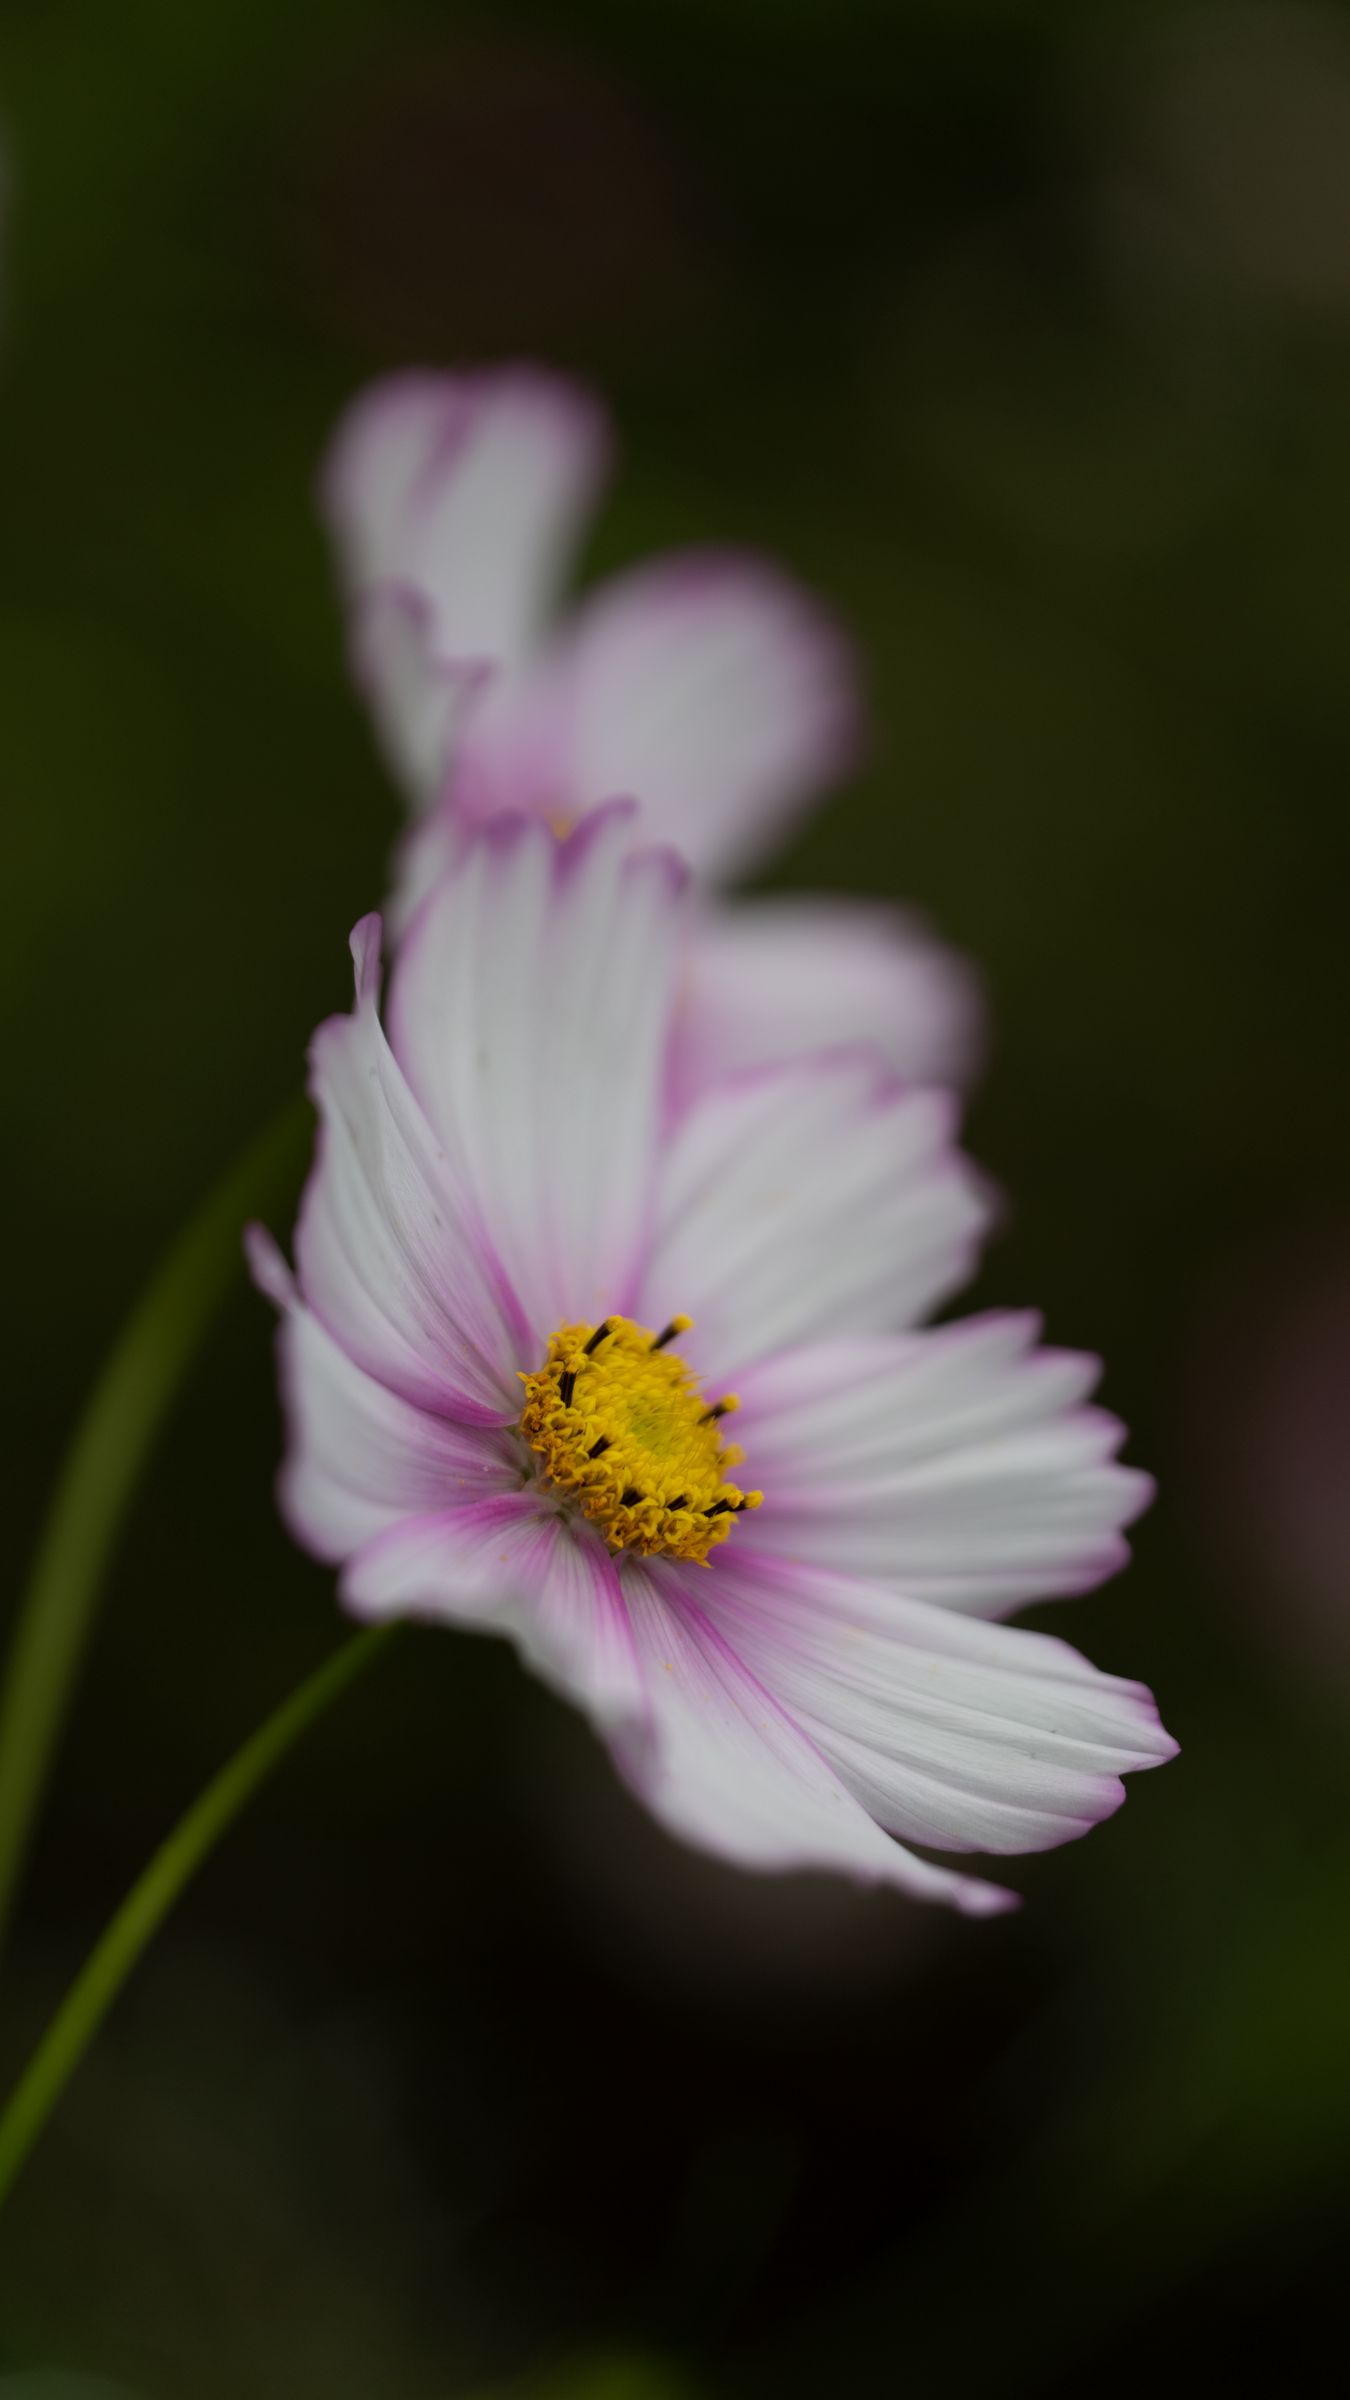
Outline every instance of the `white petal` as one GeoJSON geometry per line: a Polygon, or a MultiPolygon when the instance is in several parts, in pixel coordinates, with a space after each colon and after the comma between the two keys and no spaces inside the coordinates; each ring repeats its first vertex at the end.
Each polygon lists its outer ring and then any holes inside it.
{"type": "Polygon", "coordinates": [[[386,583],[374,587],[353,606],[351,644],[352,675],[368,701],[388,769],[415,807],[426,811],[443,789],[457,737],[473,704],[492,680],[492,668],[484,661],[447,658],[437,654],[437,628],[431,603],[423,593],[403,584],[386,583]]]}
{"type": "Polygon", "coordinates": [[[294,1298],[286,1308],[278,1336],[280,1378],[287,1423],[287,1451],[277,1490],[283,1517],[297,1540],[317,1557],[336,1563],[408,1516],[455,1506],[519,1483],[519,1461],[505,1435],[456,1423],[411,1404],[359,1368],[306,1307],[294,1298]]]}
{"type": "Polygon", "coordinates": [[[756,558],[698,553],[665,558],[613,581],[588,601],[530,678],[477,719],[463,759],[462,797],[476,811],[514,806],[575,815],[618,793],[640,799],[647,832],[675,844],[701,875],[726,877],[767,853],[802,806],[844,770],[856,746],[858,711],[855,671],[847,644],[816,603],[789,580],[756,558]]]}
{"type": "Polygon", "coordinates": [[[686,1346],[702,1369],[735,1380],[754,1359],[825,1334],[895,1329],[918,1320],[965,1279],[989,1211],[981,1187],[951,1140],[952,1105],[944,1094],[905,1091],[880,1077],[873,1062],[842,1054],[731,1081],[704,1095],[681,1120],[663,1166],[657,1224],[639,1312],[645,1322],[660,1323],[679,1311],[694,1317],[696,1331],[686,1346]]]}
{"type": "Polygon", "coordinates": [[[814,1744],[699,1605],[714,1578],[699,1570],[626,1562],[622,1574],[636,1648],[650,1694],[653,1737],[638,1748],[615,1743],[617,1764],[648,1807],[678,1837],[739,1866],[767,1870],[814,1868],[842,1872],[864,1882],[888,1883],[921,1898],[947,1900],[968,1913],[985,1915],[1015,1904],[1013,1895],[915,1858],[883,1833],[814,1744]]]}
{"type": "Polygon", "coordinates": [[[550,1332],[560,1321],[629,1311],[651,1201],[664,1059],[679,931],[682,872],[669,853],[632,848],[633,811],[621,807],[597,813],[563,844],[534,820],[500,818],[471,838],[457,867],[437,886],[408,932],[392,981],[389,1022],[395,1051],[469,1192],[515,1299],[522,1358],[536,1361],[550,1332]]]}
{"type": "Polygon", "coordinates": [[[682,1099],[738,1071],[851,1044],[872,1044],[901,1081],[955,1087],[970,1079],[981,1047],[981,1005],[976,978],[967,963],[935,939],[919,921],[898,910],[837,900],[787,898],[751,901],[699,913],[685,968],[676,1027],[675,1086],[682,1099]]]}
{"type": "Polygon", "coordinates": [[[322,473],[321,494],[347,588],[355,597],[386,581],[412,586],[426,596],[434,615],[437,656],[515,662],[531,648],[546,620],[608,460],[608,430],[602,410],[590,395],[562,379],[526,366],[462,374],[412,373],[391,377],[361,394],[340,423],[322,473]]]}
{"type": "Polygon", "coordinates": [[[353,655],[357,678],[371,703],[383,750],[413,805],[426,808],[440,795],[455,737],[489,677],[513,668],[531,652],[545,627],[604,472],[609,449],[606,420],[592,397],[562,380],[528,367],[469,374],[406,373],[375,385],[358,398],[339,425],[321,476],[322,502],[353,611],[353,655]]]}
{"type": "Polygon", "coordinates": [[[1040,1322],[1030,1314],[995,1314],[919,1334],[813,1344],[761,1363],[740,1379],[737,1435],[747,1449],[745,1476],[766,1493],[753,1530],[756,1549],[828,1565],[923,1600],[985,1616],[1000,1616],[1023,1602],[1086,1590],[1122,1565],[1128,1553],[1120,1530],[1148,1502],[1150,1479],[1114,1462],[1123,1430],[1114,1418],[1082,1403],[1099,1376],[1096,1359],[1035,1348],[1040,1322]]]}
{"type": "Polygon", "coordinates": [[[419,908],[443,877],[459,861],[466,844],[466,829],[454,811],[438,805],[410,822],[396,848],[393,863],[393,886],[385,914],[393,944],[400,944],[419,908]]]}
{"type": "Polygon", "coordinates": [[[377,1014],[378,920],[370,918],[356,929],[357,1005],[352,1015],[321,1025],[311,1049],[311,1091],[322,1116],[317,1157],[303,1200],[295,1242],[304,1299],[349,1355],[372,1375],[418,1405],[471,1422],[497,1424],[516,1414],[518,1396],[511,1380],[514,1355],[467,1208],[445,1156],[384,1039],[377,1014]]]}
{"type": "Polygon", "coordinates": [[[754,1555],[741,1545],[710,1576],[709,1612],[750,1669],[805,1728],[864,1806],[897,1835],[941,1848],[1009,1853],[1047,1848],[1080,1835],[1120,1806],[1122,1773],[1163,1763],[1176,1752],[1144,1687],[1101,1673],[1064,1642],[1019,1628],[987,1624],[885,1593],[849,1578],[754,1555]]]}
{"type": "Polygon", "coordinates": [[[416,531],[415,497],[442,453],[452,467],[455,430],[463,415],[456,378],[414,371],[395,374],[367,386],[346,408],[333,435],[320,472],[319,499],[337,550],[337,563],[348,591],[356,595],[383,579],[396,579],[406,572],[410,522],[416,531]]]}
{"type": "Polygon", "coordinates": [[[568,1523],[534,1491],[524,1491],[405,1521],[369,1543],[349,1564],[342,1579],[343,1598],[358,1615],[379,1618],[414,1615],[501,1633],[512,1640],[534,1672],[608,1729],[620,1727],[638,1750],[649,1734],[647,1696],[614,1566],[601,1540],[582,1524],[568,1523]]]}

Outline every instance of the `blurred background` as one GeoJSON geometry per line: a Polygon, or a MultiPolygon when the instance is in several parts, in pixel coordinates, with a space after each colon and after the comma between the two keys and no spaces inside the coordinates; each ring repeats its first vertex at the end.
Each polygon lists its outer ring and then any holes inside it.
{"type": "MultiPolygon", "coordinates": [[[[597,380],[617,410],[624,450],[586,573],[690,539],[765,544],[831,597],[863,646],[877,728],[867,765],[783,860],[780,882],[900,896],[982,964],[995,1031],[969,1138],[1013,1200],[974,1297],[1044,1307],[1052,1339],[1106,1355],[1105,1394],[1163,1487],[1124,1579],[1045,1622],[1157,1690],[1184,1757],[1079,1848],[1012,1865],[1023,1914],[976,1925],[821,1882],[753,1883],[674,1849],[618,1790],[589,1734],[493,1644],[419,1632],[314,1735],[209,1867],[130,1988],[6,2211],[0,2243],[0,2394],[11,2400],[663,2399],[860,2392],[1058,2394],[1252,2370],[1301,2389],[1329,2332],[1350,2196],[1350,1171],[1345,1080],[1350,639],[1350,10],[1328,5],[1061,5],[1059,0],[589,0],[471,9],[406,0],[6,0],[0,55],[5,198],[0,286],[0,686],[8,1047],[7,1560],[16,1586],[83,1389],[161,1248],[217,1173],[296,1086],[310,1027],[346,999],[348,925],[380,897],[398,810],[350,690],[310,487],[334,413],[365,377],[395,365],[536,354],[597,380]]],[[[267,1313],[240,1280],[145,1484],[91,1651],[0,1994],[0,2066],[7,2077],[146,1852],[212,1767],[339,1635],[330,1582],[281,1536],[269,1494],[279,1444],[267,1313]]]]}

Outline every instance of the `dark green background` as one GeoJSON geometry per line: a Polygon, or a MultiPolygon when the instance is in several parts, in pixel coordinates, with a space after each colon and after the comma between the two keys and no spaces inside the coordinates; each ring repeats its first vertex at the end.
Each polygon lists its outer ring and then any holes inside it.
{"type": "MultiPolygon", "coordinates": [[[[4,0],[0,84],[9,171],[0,349],[0,744],[5,844],[7,1560],[16,1586],[79,1397],[144,1275],[205,1185],[297,1083],[308,1031],[347,991],[346,929],[381,893],[397,814],[346,681],[311,477],[335,410],[372,371],[535,352],[598,379],[621,419],[623,463],[586,571],[690,538],[765,543],[831,595],[863,646],[878,726],[870,762],[783,862],[783,880],[903,895],[983,964],[995,1035],[970,1134],[1013,1204],[977,1297],[1044,1306],[1053,1338],[1104,1352],[1107,1394],[1164,1487],[1126,1579],[1052,1619],[1105,1665],[1150,1679],[1185,1754],[1082,1847],[1024,1864],[1017,1921],[973,1926],[830,1886],[751,1884],[674,1851],[617,1791],[590,1737],[492,1645],[420,1633],[321,1731],[210,1868],[128,1994],[5,2215],[0,2264],[0,2393],[48,2393],[19,2370],[65,2367],[153,2400],[437,2400],[526,2375],[530,2394],[1063,2393],[1257,2370],[1289,2389],[1310,2374],[1350,2184],[1346,1609],[1320,1620],[1262,1520],[1263,1381],[1284,1295],[1350,1280],[1345,1064],[1350,625],[1350,21],[1343,10],[725,0],[472,11],[393,0],[4,0]]],[[[277,1433],[266,1314],[241,1283],[157,1458],[109,1593],[5,1974],[0,2062],[8,2071],[153,1840],[241,1733],[338,1637],[330,1578],[290,1551],[270,1511],[277,1433]]]]}

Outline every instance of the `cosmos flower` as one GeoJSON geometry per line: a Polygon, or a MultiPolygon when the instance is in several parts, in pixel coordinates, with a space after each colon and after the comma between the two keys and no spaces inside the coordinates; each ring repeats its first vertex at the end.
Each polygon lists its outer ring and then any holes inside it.
{"type": "Polygon", "coordinates": [[[872,1057],[852,1050],[733,1074],[673,1115],[664,1072],[686,902],[672,854],[634,845],[631,809],[618,804],[559,841],[539,820],[499,816],[474,833],[407,930],[381,1019],[378,919],[357,926],[355,1010],[321,1027],[311,1053],[321,1141],[298,1223],[294,1274],[261,1231],[251,1236],[255,1276],[282,1310],[281,1359],[289,1428],[281,1506],[300,1543],[338,1566],[346,1606],[368,1619],[412,1615],[506,1633],[536,1670],[588,1714],[632,1789],[677,1836],[749,1868],[825,1867],[985,1914],[1011,1898],[909,1849],[1036,1850],[1078,1835],[1118,1806],[1122,1774],[1173,1754],[1145,1689],[1100,1672],[1061,1641],[997,1622],[1021,1601],[1083,1590],[1122,1563],[1121,1527],[1147,1499],[1146,1479],[1113,1460],[1121,1429],[1085,1403],[1095,1363],[1037,1347],[1037,1321],[1015,1313],[916,1330],[967,1275],[988,1213],[982,1184],[952,1145],[949,1098],[900,1086],[872,1057]]]}
{"type": "Polygon", "coordinates": [[[396,933],[452,856],[464,825],[501,810],[537,812],[559,828],[617,796],[641,801],[645,836],[674,843],[709,895],[683,959],[679,1082],[691,1091],[734,1064],[762,1063],[837,1039],[873,1039],[908,1079],[952,1085],[969,1074],[979,1045],[979,1005],[972,972],[907,913],[845,902],[765,899],[717,908],[712,889],[761,862],[808,805],[846,768],[858,744],[861,710],[850,647],[816,602],[769,564],[741,554],[688,551],[613,578],[558,621],[559,595],[608,463],[609,433],[599,405],[581,390],[532,368],[464,374],[405,373],[371,387],[346,413],[327,458],[320,491],[350,611],[352,660],[388,762],[415,816],[398,858],[390,918],[396,933]],[[735,1049],[723,1049],[718,1030],[735,1025],[735,1049]]]}

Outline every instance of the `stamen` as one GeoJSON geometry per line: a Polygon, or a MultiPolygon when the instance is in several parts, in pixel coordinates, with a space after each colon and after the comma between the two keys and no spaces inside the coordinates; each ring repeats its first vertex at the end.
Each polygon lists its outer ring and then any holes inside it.
{"type": "Polygon", "coordinates": [[[539,1370],[521,1375],[526,1397],[519,1432],[538,1458],[540,1475],[567,1506],[588,1519],[616,1551],[629,1550],[708,1564],[711,1550],[729,1537],[732,1518],[759,1502],[759,1493],[744,1494],[729,1477],[743,1453],[721,1439],[719,1420],[737,1407],[731,1393],[707,1406],[685,1359],[668,1346],[691,1325],[687,1317],[677,1315],[659,1335],[622,1317],[607,1317],[598,1325],[559,1325],[539,1370]]]}

